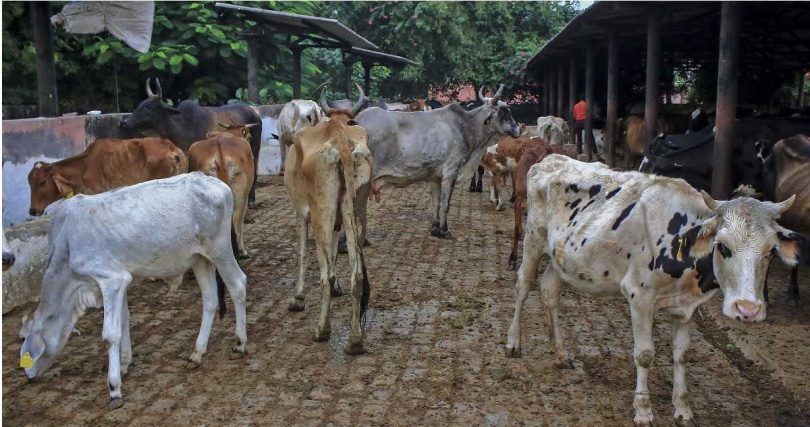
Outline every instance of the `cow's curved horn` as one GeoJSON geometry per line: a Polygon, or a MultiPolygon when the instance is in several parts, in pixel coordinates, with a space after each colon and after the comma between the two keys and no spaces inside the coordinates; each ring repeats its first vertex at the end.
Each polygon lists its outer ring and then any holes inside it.
{"type": "Polygon", "coordinates": [[[324,85],[322,91],[321,90],[320,102],[321,108],[325,111],[323,112],[328,112],[330,109],[326,96],[326,93],[327,85],[324,85]]]}
{"type": "Polygon", "coordinates": [[[477,93],[478,97],[478,101],[485,102],[486,102],[486,99],[483,94],[484,85],[482,85],[479,89],[477,93]]]}
{"type": "Polygon", "coordinates": [[[796,199],[796,195],[795,194],[786,200],[779,203],[773,203],[767,202],[769,208],[772,212],[774,216],[780,215],[790,209],[794,203],[796,199]]]}
{"type": "Polygon", "coordinates": [[[146,85],[146,92],[148,97],[151,98],[156,97],[156,95],[152,92],[150,83],[151,78],[147,78],[146,85]]]}
{"type": "Polygon", "coordinates": [[[159,80],[160,79],[156,77],[157,96],[160,99],[162,99],[162,89],[159,80]]]}
{"type": "Polygon", "coordinates": [[[365,101],[365,95],[361,87],[357,82],[354,83],[358,90],[360,94],[359,98],[357,102],[352,108],[351,110],[352,114],[356,116],[362,109],[364,105],[365,101]]]}
{"type": "Polygon", "coordinates": [[[309,93],[311,94],[315,94],[324,87],[331,82],[331,80],[327,80],[319,85],[314,89],[309,93]]]}
{"type": "Polygon", "coordinates": [[[706,190],[701,190],[701,194],[705,203],[707,207],[713,211],[714,211],[720,206],[724,203],[724,202],[713,199],[710,194],[705,191],[706,190]]]}
{"type": "Polygon", "coordinates": [[[498,90],[493,97],[494,98],[491,98],[492,105],[497,105],[498,102],[503,92],[504,86],[505,85],[501,84],[498,90]]]}

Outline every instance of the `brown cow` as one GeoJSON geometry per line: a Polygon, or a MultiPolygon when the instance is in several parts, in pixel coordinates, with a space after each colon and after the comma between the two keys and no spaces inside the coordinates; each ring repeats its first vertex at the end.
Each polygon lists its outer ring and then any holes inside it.
{"type": "MultiPolygon", "coordinates": [[[[634,169],[637,163],[637,156],[644,156],[645,144],[645,131],[646,127],[644,118],[635,115],[631,115],[623,119],[618,120],[617,127],[620,137],[622,143],[625,149],[626,170],[634,169]]],[[[668,134],[672,134],[681,133],[684,129],[680,119],[674,117],[658,119],[658,132],[668,134]]]]}
{"type": "Polygon", "coordinates": [[[248,253],[244,243],[243,228],[249,193],[254,181],[254,161],[249,141],[251,125],[233,125],[219,124],[226,130],[222,132],[208,132],[206,140],[196,142],[189,148],[189,171],[200,171],[207,175],[218,178],[230,187],[234,197],[232,224],[239,258],[248,258],[248,253]]]}
{"type": "Polygon", "coordinates": [[[355,116],[363,106],[364,96],[359,86],[360,100],[350,109],[331,109],[322,91],[321,104],[328,118],[314,126],[302,129],[293,136],[293,146],[287,156],[284,180],[297,216],[298,232],[299,275],[295,293],[289,304],[289,310],[299,311],[304,309],[304,283],[307,264],[307,232],[310,221],[313,228],[320,271],[320,284],[322,295],[320,315],[314,334],[314,341],[327,341],[330,335],[329,309],[332,293],[338,291],[335,261],[337,254],[338,233],[342,226],[345,230],[351,271],[350,276],[351,283],[352,309],[349,338],[344,351],[349,354],[364,353],[361,321],[365,316],[370,290],[361,244],[365,236],[365,211],[371,180],[373,159],[367,145],[367,132],[355,122],[355,116]]]}
{"type": "Polygon", "coordinates": [[[506,204],[502,197],[502,188],[505,184],[507,175],[511,175],[514,195],[515,179],[513,173],[521,157],[526,150],[539,143],[544,143],[539,137],[528,138],[524,137],[516,138],[508,137],[501,140],[498,144],[489,146],[482,157],[481,164],[486,171],[490,172],[493,176],[490,199],[493,203],[497,205],[496,210],[500,211],[503,210],[506,204]]]}
{"type": "Polygon", "coordinates": [[[31,193],[30,214],[36,216],[42,215],[46,207],[57,200],[80,193],[90,195],[104,192],[119,187],[132,185],[150,180],[170,177],[178,174],[185,173],[187,168],[186,157],[183,152],[168,140],[157,138],[144,138],[124,140],[105,138],[94,141],[80,154],[52,163],[36,162],[28,176],[31,193]]]}
{"type": "MultiPolygon", "coordinates": [[[[527,198],[527,175],[530,168],[535,164],[540,162],[547,156],[551,154],[562,154],[571,156],[571,153],[566,153],[562,146],[554,146],[540,140],[534,142],[533,146],[526,150],[521,157],[515,169],[512,173],[514,178],[514,186],[513,190],[515,195],[514,210],[514,225],[513,242],[510,254],[507,270],[512,271],[516,269],[517,255],[517,248],[522,235],[522,220],[527,198]]],[[[574,151],[573,155],[577,155],[574,151]]]]}
{"type": "Polygon", "coordinates": [[[412,112],[419,111],[430,111],[431,107],[426,104],[426,100],[423,98],[417,98],[417,99],[410,103],[408,109],[408,111],[412,112]]]}

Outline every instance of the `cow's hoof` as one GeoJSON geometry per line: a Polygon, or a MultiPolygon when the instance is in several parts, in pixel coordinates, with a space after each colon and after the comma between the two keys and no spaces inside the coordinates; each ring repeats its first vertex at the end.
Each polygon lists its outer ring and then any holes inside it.
{"type": "Polygon", "coordinates": [[[193,370],[198,368],[202,365],[201,364],[200,362],[189,359],[186,363],[184,367],[188,370],[193,370]]]}
{"type": "Polygon", "coordinates": [[[303,299],[292,298],[288,306],[288,310],[291,311],[297,312],[298,311],[303,311],[305,308],[305,304],[303,299]]]}
{"type": "MultiPolygon", "coordinates": [[[[243,224],[254,224],[255,222],[255,220],[251,218],[246,217],[243,222],[245,223],[243,224]]],[[[255,202],[254,205],[255,207],[255,202]]]]}
{"type": "Polygon", "coordinates": [[[321,331],[319,331],[317,327],[313,335],[313,341],[318,342],[324,342],[329,340],[331,332],[329,329],[321,331]]]}
{"type": "Polygon", "coordinates": [[[345,347],[344,352],[349,355],[357,355],[364,354],[366,351],[361,341],[357,343],[349,344],[345,347]]]}
{"type": "Polygon", "coordinates": [[[345,241],[340,241],[338,244],[338,253],[341,254],[347,254],[348,252],[347,245],[345,241]]]}
{"type": "Polygon", "coordinates": [[[234,347],[231,352],[229,356],[230,361],[231,360],[235,360],[244,358],[246,354],[245,350],[234,347]]]}
{"type": "Polygon", "coordinates": [[[336,280],[334,286],[331,287],[331,292],[330,292],[332,297],[340,297],[344,295],[344,293],[342,289],[337,281],[336,280]]]}
{"type": "Polygon", "coordinates": [[[652,414],[651,414],[647,416],[642,416],[636,415],[635,419],[634,420],[634,425],[637,427],[654,427],[655,425],[654,419],[652,414]]]}
{"type": "Polygon", "coordinates": [[[522,357],[521,347],[510,347],[508,344],[505,349],[505,354],[507,358],[518,358],[522,357]]]}
{"type": "Polygon", "coordinates": [[[694,421],[693,419],[689,419],[675,418],[675,422],[676,426],[683,427],[697,427],[697,425],[694,421]]]}
{"type": "Polygon", "coordinates": [[[255,201],[251,201],[248,203],[248,207],[251,209],[256,209],[258,206],[256,202],[255,201]]]}
{"type": "Polygon", "coordinates": [[[432,227],[431,230],[430,234],[435,237],[442,237],[442,232],[440,228],[438,227],[432,227]]]}
{"type": "Polygon", "coordinates": [[[122,396],[117,398],[111,398],[108,404],[108,410],[111,411],[121,408],[123,405],[123,400],[122,396]]]}
{"type": "Polygon", "coordinates": [[[470,185],[468,189],[468,192],[475,192],[476,190],[476,186],[474,185],[470,185]]]}
{"type": "Polygon", "coordinates": [[[476,188],[476,192],[481,193],[482,193],[482,186],[477,186],[476,188]]]}
{"type": "Polygon", "coordinates": [[[570,358],[562,358],[557,360],[555,363],[555,367],[559,369],[573,369],[573,364],[570,358]]]}
{"type": "Polygon", "coordinates": [[[443,238],[442,239],[450,240],[454,239],[454,237],[453,233],[448,230],[444,231],[437,237],[443,238]]]}
{"type": "Polygon", "coordinates": [[[506,206],[505,204],[501,204],[499,203],[496,208],[496,211],[502,211],[504,210],[506,206]]]}
{"type": "Polygon", "coordinates": [[[250,256],[247,250],[240,250],[238,254],[237,259],[249,259],[250,257],[250,256]]]}
{"type": "Polygon", "coordinates": [[[364,239],[363,247],[369,247],[373,245],[366,239],[365,241],[364,239]]]}
{"type": "Polygon", "coordinates": [[[508,262],[507,271],[515,271],[516,269],[516,262],[515,260],[511,260],[508,262]]]}

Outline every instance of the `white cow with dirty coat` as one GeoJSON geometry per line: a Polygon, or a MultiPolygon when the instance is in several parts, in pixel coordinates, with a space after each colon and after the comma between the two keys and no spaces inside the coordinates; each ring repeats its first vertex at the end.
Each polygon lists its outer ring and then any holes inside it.
{"type": "Polygon", "coordinates": [[[763,299],[763,283],[770,258],[777,253],[789,264],[795,263],[799,252],[797,234],[779,226],[775,220],[792,205],[795,196],[781,203],[771,203],[745,198],[717,202],[707,194],[697,192],[683,180],[631,172],[614,172],[602,164],[587,164],[558,155],[552,155],[532,167],[528,175],[528,222],[524,243],[523,259],[516,286],[516,308],[506,347],[506,356],[517,357],[521,354],[520,315],[531,285],[536,278],[540,259],[545,254],[550,255],[550,263],[541,277],[540,291],[548,314],[552,343],[559,366],[571,366],[571,360],[563,345],[559,320],[561,284],[566,283],[583,292],[598,296],[624,296],[630,305],[634,339],[634,359],[638,371],[634,402],[636,426],[652,425],[653,415],[647,383],[647,374],[654,358],[652,331],[654,312],[664,310],[672,315],[674,374],[672,403],[675,407],[674,418],[681,425],[694,425],[685,379],[684,354],[689,345],[689,321],[696,309],[718,291],[711,288],[715,278],[724,295],[723,314],[747,322],[763,321],[767,311],[763,299]]]}
{"type": "Polygon", "coordinates": [[[49,257],[43,280],[41,301],[29,324],[23,327],[29,329],[20,353],[22,366],[29,380],[41,376],[64,347],[77,320],[90,308],[104,306],[103,337],[107,344],[109,357],[108,384],[110,392],[109,410],[123,406],[121,377],[126,374],[132,358],[127,299],[127,289],[135,277],[164,278],[174,287],[179,285],[186,270],[193,269],[202,293],[203,317],[194,350],[189,358],[189,367],[198,367],[204,354],[218,304],[216,269],[221,275],[235,305],[236,321],[236,345],[232,351],[232,358],[245,355],[246,333],[246,277],[237,263],[231,245],[231,218],[233,210],[233,198],[230,188],[219,180],[198,172],[143,183],[92,196],[79,195],[53,205],[51,222],[48,227],[49,257]],[[102,301],[95,296],[100,287],[102,301]]]}
{"type": "Polygon", "coordinates": [[[285,104],[280,113],[277,128],[279,138],[281,157],[282,170],[284,170],[287,150],[292,144],[295,133],[302,129],[316,125],[326,118],[325,114],[316,101],[296,99],[285,104]]]}

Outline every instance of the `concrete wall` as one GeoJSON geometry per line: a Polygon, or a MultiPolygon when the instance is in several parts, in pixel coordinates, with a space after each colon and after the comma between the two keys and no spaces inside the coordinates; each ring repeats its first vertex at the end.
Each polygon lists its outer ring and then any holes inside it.
{"type": "Polygon", "coordinates": [[[41,293],[43,275],[46,267],[48,250],[47,227],[50,218],[46,217],[15,226],[3,228],[8,242],[8,248],[3,248],[12,252],[15,256],[15,264],[2,274],[2,309],[3,315],[25,303],[39,300],[41,293]]]}
{"type": "MultiPolygon", "coordinates": [[[[30,203],[30,190],[27,180],[28,174],[36,161],[53,162],[80,153],[94,140],[105,137],[124,138],[119,125],[126,114],[107,114],[96,116],[77,116],[71,117],[6,120],[2,121],[2,146],[3,150],[2,169],[2,186],[4,199],[2,221],[4,226],[19,224],[32,219],[28,214],[30,203]]],[[[262,146],[260,154],[259,174],[279,174],[281,166],[279,142],[270,136],[276,133],[277,118],[283,105],[270,105],[253,107],[263,119],[262,146]]]]}

